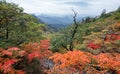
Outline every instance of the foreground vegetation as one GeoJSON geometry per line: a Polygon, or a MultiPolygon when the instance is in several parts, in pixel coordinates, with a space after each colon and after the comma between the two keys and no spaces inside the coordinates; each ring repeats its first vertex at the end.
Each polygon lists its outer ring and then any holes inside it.
{"type": "Polygon", "coordinates": [[[73,10],[74,14],[73,19],[74,19],[74,23],[70,26],[66,27],[68,28],[63,29],[56,33],[50,33],[46,25],[41,23],[33,16],[29,14],[23,12],[23,8],[17,6],[16,4],[12,3],[8,3],[4,1],[0,1],[0,74],[120,74],[120,8],[113,12],[107,13],[103,12],[100,16],[96,18],[92,18],[88,17],[82,20],[82,22],[77,22],[76,19],[77,13],[73,10]]]}
{"type": "Polygon", "coordinates": [[[61,53],[52,53],[49,49],[48,51],[49,45],[49,40],[41,40],[41,42],[40,44],[36,43],[30,43],[26,45],[21,49],[16,47],[11,47],[6,50],[4,49],[0,49],[0,70],[2,74],[37,74],[74,74],[72,73],[85,74],[104,74],[108,73],[113,74],[119,74],[120,72],[120,54],[118,53],[101,53],[97,55],[94,55],[88,52],[84,52],[79,50],[69,51],[63,54],[61,53]]]}

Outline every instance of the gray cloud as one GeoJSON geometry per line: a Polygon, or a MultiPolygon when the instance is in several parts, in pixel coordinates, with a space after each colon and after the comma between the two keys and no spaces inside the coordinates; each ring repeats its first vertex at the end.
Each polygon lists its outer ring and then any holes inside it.
{"type": "Polygon", "coordinates": [[[67,2],[64,4],[76,5],[76,6],[87,7],[91,5],[90,3],[86,2],[67,2]]]}
{"type": "Polygon", "coordinates": [[[103,11],[101,10],[105,9],[109,12],[117,9],[118,6],[119,8],[120,2],[119,0],[7,0],[5,1],[12,2],[19,4],[19,6],[23,7],[25,10],[25,12],[30,13],[42,14],[51,15],[61,16],[62,15],[70,15],[74,13],[70,10],[73,9],[79,13],[80,15],[84,14],[89,15],[98,15],[103,11]]]}

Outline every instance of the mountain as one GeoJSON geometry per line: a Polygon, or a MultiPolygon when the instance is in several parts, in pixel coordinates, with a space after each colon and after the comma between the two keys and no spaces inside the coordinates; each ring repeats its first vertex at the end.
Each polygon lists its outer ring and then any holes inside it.
{"type": "Polygon", "coordinates": [[[63,28],[71,24],[72,24],[73,20],[73,17],[71,16],[63,16],[57,17],[59,16],[53,16],[41,14],[42,15],[36,15],[36,16],[40,21],[41,22],[42,21],[46,24],[51,28],[55,30],[60,30],[58,29],[63,28]]]}

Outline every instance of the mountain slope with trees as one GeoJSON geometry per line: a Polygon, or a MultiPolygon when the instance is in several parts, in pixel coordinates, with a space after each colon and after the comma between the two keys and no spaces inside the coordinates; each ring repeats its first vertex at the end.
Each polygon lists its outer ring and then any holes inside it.
{"type": "Polygon", "coordinates": [[[44,32],[48,30],[46,26],[47,25],[45,25],[41,23],[39,23],[38,19],[31,15],[23,12],[23,8],[22,8],[17,5],[13,3],[8,3],[5,1],[1,2],[0,3],[0,47],[14,46],[29,42],[29,41],[33,41],[33,42],[44,38],[43,35],[44,32]]]}
{"type": "Polygon", "coordinates": [[[77,22],[78,26],[76,33],[74,37],[75,38],[70,39],[68,38],[72,37],[72,35],[74,32],[75,28],[75,24],[73,22],[73,25],[69,26],[65,29],[62,30],[58,33],[54,35],[53,36],[51,43],[51,47],[53,51],[60,51],[58,50],[62,48],[66,50],[70,48],[69,47],[72,40],[73,44],[73,48],[76,49],[84,50],[84,48],[87,52],[87,46],[88,46],[90,42],[96,41],[99,45],[100,44],[104,43],[105,39],[108,36],[106,35],[116,34],[114,35],[119,36],[119,25],[118,27],[120,19],[119,16],[120,18],[119,14],[120,16],[120,8],[116,9],[118,10],[108,13],[102,13],[101,16],[100,16],[96,18],[92,18],[88,17],[88,18],[82,20],[82,22],[78,23],[80,22],[77,22]],[[97,41],[101,41],[100,43],[97,41]]]}
{"type": "Polygon", "coordinates": [[[101,16],[95,18],[89,17],[82,19],[82,22],[77,22],[77,14],[78,13],[73,10],[72,10],[74,14],[73,18],[74,22],[73,24],[63,29],[62,30],[61,28],[59,32],[51,32],[51,30],[48,30],[48,26],[41,22],[32,15],[23,12],[23,8],[22,8],[17,5],[13,3],[7,3],[7,2],[3,0],[4,1],[0,1],[0,74],[120,74],[120,8],[119,8],[115,11],[108,13],[105,12],[105,9],[102,13],[101,16]]]}

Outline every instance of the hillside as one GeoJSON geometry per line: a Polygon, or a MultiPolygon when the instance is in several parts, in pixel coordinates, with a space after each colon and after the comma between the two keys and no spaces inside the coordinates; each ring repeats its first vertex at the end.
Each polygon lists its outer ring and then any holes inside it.
{"type": "MultiPolygon", "coordinates": [[[[97,18],[89,18],[89,20],[83,20],[83,22],[79,23],[79,25],[76,33],[73,39],[75,39],[72,41],[76,44],[73,44],[73,45],[75,49],[79,49],[83,50],[87,48],[85,47],[89,44],[88,43],[95,41],[98,43],[100,43],[97,41],[101,41],[104,42],[105,37],[108,35],[114,34],[118,36],[119,36],[119,29],[117,28],[120,28],[116,25],[119,25],[120,18],[119,20],[120,14],[119,9],[116,11],[112,12],[104,14],[104,15],[97,18]]],[[[63,30],[54,36],[53,35],[52,42],[54,45],[53,44],[53,49],[59,49],[59,46],[65,48],[60,44],[64,44],[67,48],[67,45],[69,45],[70,39],[67,37],[71,37],[72,33],[74,29],[74,25],[72,25],[67,28],[63,30]],[[55,48],[55,43],[56,44],[59,44],[57,45],[56,46],[55,48]],[[56,40],[59,39],[59,41],[56,40]]]]}
{"type": "Polygon", "coordinates": [[[102,16],[102,15],[93,22],[86,23],[82,25],[78,28],[78,33],[76,35],[78,35],[79,37],[79,35],[83,37],[79,38],[76,36],[76,39],[78,39],[78,41],[82,41],[80,39],[84,40],[83,41],[82,43],[83,47],[81,45],[80,48],[79,48],[79,44],[78,46],[78,49],[83,49],[87,48],[86,47],[84,48],[84,46],[86,46],[90,44],[91,43],[93,43],[100,46],[98,49],[98,50],[100,50],[95,53],[106,52],[116,52],[120,53],[120,49],[116,46],[119,46],[119,39],[120,33],[119,28],[120,20],[119,16],[120,18],[120,10],[118,7],[118,10],[110,13],[107,13],[102,16]],[[84,34],[79,34],[82,33],[84,34]]]}
{"type": "Polygon", "coordinates": [[[49,31],[48,30],[48,29],[46,25],[42,23],[40,23],[38,19],[31,15],[23,12],[23,8],[21,7],[17,7],[19,6],[13,3],[8,3],[4,1],[2,3],[0,0],[0,47],[2,47],[6,48],[10,46],[18,46],[22,44],[30,42],[34,42],[36,41],[44,38],[44,33],[49,31]]]}
{"type": "MultiPolygon", "coordinates": [[[[94,17],[89,17],[83,18],[81,22],[77,22],[77,11],[76,13],[73,9],[74,16],[73,14],[73,23],[66,27],[61,29],[57,32],[53,31],[48,25],[41,20],[42,18],[37,19],[36,15],[25,13],[23,8],[13,3],[9,3],[3,0],[1,1],[0,2],[0,74],[120,74],[120,7],[115,11],[109,13],[103,12],[102,12],[100,16],[94,17]]],[[[52,19],[48,17],[45,18],[49,21],[53,20],[52,19]]],[[[58,24],[62,24],[62,20],[58,19],[59,20],[60,20],[58,24]]],[[[70,22],[69,19],[66,18],[65,21],[70,22]]],[[[56,19],[55,26],[56,25],[57,19],[58,18],[54,18],[56,19]]]]}

